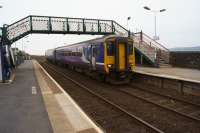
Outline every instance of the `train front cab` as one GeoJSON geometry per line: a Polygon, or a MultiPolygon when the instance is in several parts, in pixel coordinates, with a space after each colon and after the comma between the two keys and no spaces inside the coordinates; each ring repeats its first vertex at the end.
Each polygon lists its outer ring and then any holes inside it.
{"type": "Polygon", "coordinates": [[[104,55],[104,65],[105,71],[107,75],[109,82],[113,82],[117,81],[118,83],[121,82],[129,82],[130,78],[135,67],[135,57],[133,47],[133,41],[131,38],[125,37],[115,37],[111,38],[107,38],[105,41],[104,48],[105,46],[104,55]]]}

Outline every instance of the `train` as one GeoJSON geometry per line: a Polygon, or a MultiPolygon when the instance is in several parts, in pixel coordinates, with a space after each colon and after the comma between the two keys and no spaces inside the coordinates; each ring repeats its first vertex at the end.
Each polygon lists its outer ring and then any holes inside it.
{"type": "Polygon", "coordinates": [[[133,41],[131,38],[127,37],[120,36],[114,35],[107,35],[109,36],[105,36],[82,42],[74,44],[64,46],[53,49],[50,49],[45,52],[45,56],[47,60],[55,64],[57,64],[83,72],[98,78],[104,81],[107,81],[111,83],[125,83],[129,82],[133,72],[135,68],[135,56],[134,52],[133,41]]]}

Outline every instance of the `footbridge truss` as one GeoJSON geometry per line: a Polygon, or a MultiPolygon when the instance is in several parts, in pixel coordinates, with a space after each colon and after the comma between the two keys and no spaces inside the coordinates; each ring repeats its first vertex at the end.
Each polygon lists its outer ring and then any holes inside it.
{"type": "Polygon", "coordinates": [[[112,20],[91,19],[81,18],[58,17],[48,16],[36,16],[32,15],[24,18],[10,25],[4,25],[2,29],[4,31],[3,32],[2,36],[11,44],[16,41],[31,33],[48,34],[82,34],[99,35],[118,34],[128,36],[128,30],[127,30],[116,22],[112,20]]]}

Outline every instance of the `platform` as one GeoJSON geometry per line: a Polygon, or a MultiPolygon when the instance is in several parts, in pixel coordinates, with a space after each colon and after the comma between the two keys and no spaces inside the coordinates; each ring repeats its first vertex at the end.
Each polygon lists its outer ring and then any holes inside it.
{"type": "Polygon", "coordinates": [[[62,89],[41,67],[36,61],[26,61],[18,67],[15,72],[16,77],[14,81],[10,84],[0,84],[0,132],[5,133],[17,133],[15,132],[24,133],[49,133],[53,132],[58,133],[76,133],[74,132],[83,133],[93,133],[102,132],[100,128],[91,120],[89,118],[80,108],[72,98],[65,92],[62,89]]]}
{"type": "Polygon", "coordinates": [[[200,83],[200,70],[194,69],[179,68],[175,67],[170,67],[156,68],[148,67],[136,66],[136,68],[135,72],[138,73],[154,76],[167,78],[172,79],[182,80],[185,81],[197,83],[200,83]]]}
{"type": "Polygon", "coordinates": [[[47,111],[46,111],[41,93],[35,76],[31,62],[26,62],[17,68],[16,72],[15,70],[16,77],[13,83],[11,84],[0,84],[0,132],[3,133],[37,133],[35,132],[42,133],[52,133],[53,131],[49,120],[47,111]]]}

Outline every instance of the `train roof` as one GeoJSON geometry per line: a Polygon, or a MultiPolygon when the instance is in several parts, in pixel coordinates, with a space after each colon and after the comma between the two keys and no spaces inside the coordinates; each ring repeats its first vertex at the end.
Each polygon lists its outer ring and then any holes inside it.
{"type": "Polygon", "coordinates": [[[68,45],[62,46],[55,48],[55,50],[57,50],[68,47],[77,45],[81,45],[87,43],[95,43],[102,42],[106,39],[114,37],[122,37],[124,36],[114,35],[107,35],[105,36],[104,36],[92,39],[85,41],[80,42],[68,45]]]}
{"type": "Polygon", "coordinates": [[[79,45],[92,42],[102,42],[104,39],[104,37],[98,37],[100,38],[96,38],[85,41],[80,42],[72,44],[61,46],[54,49],[59,49],[72,46],[77,45],[81,44],[79,45]]]}

